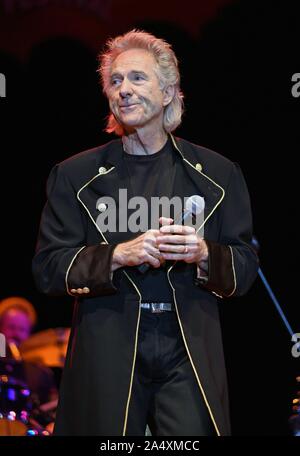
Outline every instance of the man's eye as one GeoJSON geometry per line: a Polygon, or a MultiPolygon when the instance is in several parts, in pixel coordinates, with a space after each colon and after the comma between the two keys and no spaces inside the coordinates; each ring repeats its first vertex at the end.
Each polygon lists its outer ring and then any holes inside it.
{"type": "Polygon", "coordinates": [[[143,77],[139,75],[136,75],[135,78],[135,80],[139,81],[143,80],[143,77]]]}
{"type": "Polygon", "coordinates": [[[116,85],[121,81],[119,79],[113,79],[111,82],[111,83],[114,87],[116,85]]]}

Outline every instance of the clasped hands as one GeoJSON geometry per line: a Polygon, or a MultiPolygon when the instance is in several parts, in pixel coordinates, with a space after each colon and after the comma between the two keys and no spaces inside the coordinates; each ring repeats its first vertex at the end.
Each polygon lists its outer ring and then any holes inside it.
{"type": "Polygon", "coordinates": [[[206,243],[204,239],[197,235],[195,228],[189,226],[172,224],[174,219],[162,217],[158,220],[162,226],[159,230],[149,230],[141,235],[132,240],[117,245],[114,250],[111,270],[113,271],[123,266],[137,266],[144,263],[149,263],[152,267],[157,268],[161,266],[166,260],[183,261],[187,263],[197,263],[197,264],[208,259],[208,251],[206,243]]]}

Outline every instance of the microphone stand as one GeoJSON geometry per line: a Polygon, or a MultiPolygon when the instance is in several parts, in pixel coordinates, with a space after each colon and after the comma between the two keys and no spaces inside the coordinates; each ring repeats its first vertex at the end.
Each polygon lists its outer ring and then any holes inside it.
{"type": "MultiPolygon", "coordinates": [[[[273,303],[281,318],[285,326],[291,337],[295,334],[290,325],[282,309],[263,272],[261,268],[258,269],[258,274],[273,303]]],[[[293,415],[289,419],[289,423],[292,430],[294,436],[300,436],[300,391],[298,391],[296,399],[293,399],[293,415]]],[[[257,239],[253,235],[251,243],[255,250],[258,252],[260,247],[257,239]]],[[[300,376],[295,378],[300,386],[300,376]]]]}
{"type": "MultiPolygon", "coordinates": [[[[292,329],[281,307],[264,274],[261,268],[258,269],[258,274],[273,303],[281,318],[287,330],[292,337],[295,333],[292,329]]],[[[251,243],[255,250],[258,252],[260,248],[258,241],[254,235],[252,239],[251,243]]]]}

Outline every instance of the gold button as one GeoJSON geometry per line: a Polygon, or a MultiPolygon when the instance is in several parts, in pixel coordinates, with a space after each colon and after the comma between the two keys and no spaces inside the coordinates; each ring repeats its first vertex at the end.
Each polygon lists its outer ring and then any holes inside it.
{"type": "Polygon", "coordinates": [[[200,172],[202,171],[202,165],[199,163],[197,163],[196,166],[195,165],[197,171],[200,172]]]}
{"type": "Polygon", "coordinates": [[[99,170],[99,174],[103,174],[107,172],[107,169],[104,167],[100,167],[99,170]]]}
{"type": "Polygon", "coordinates": [[[90,290],[88,287],[84,287],[83,289],[83,293],[87,294],[88,292],[89,294],[90,290]]]}

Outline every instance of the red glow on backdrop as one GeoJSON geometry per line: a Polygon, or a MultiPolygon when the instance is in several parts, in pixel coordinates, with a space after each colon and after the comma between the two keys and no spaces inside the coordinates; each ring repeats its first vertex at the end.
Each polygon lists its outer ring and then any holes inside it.
{"type": "Polygon", "coordinates": [[[89,0],[85,1],[81,0],[28,0],[24,1],[4,0],[0,12],[0,49],[14,54],[21,58],[25,58],[33,45],[52,37],[63,36],[81,40],[89,47],[97,51],[107,36],[118,34],[122,31],[126,31],[140,21],[166,21],[177,25],[197,37],[202,26],[214,17],[224,5],[232,2],[232,0],[204,0],[197,2],[190,1],[183,4],[182,0],[167,0],[163,2],[156,0],[142,4],[136,0],[129,0],[125,2],[121,0],[89,0]]]}

